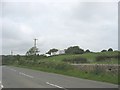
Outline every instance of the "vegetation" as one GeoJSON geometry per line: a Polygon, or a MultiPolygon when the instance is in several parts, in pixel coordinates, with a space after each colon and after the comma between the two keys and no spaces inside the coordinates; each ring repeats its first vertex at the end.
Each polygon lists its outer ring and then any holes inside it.
{"type": "Polygon", "coordinates": [[[75,64],[74,63],[76,64],[83,63],[87,63],[88,62],[86,58],[77,57],[75,58],[70,59],[72,58],[68,59],[65,59],[67,58],[63,59],[64,62],[71,63],[75,64]]]}
{"type": "Polygon", "coordinates": [[[97,64],[103,63],[101,64],[116,64],[118,63],[118,59],[120,56],[118,53],[120,52],[118,51],[110,51],[108,52],[103,52],[93,53],[93,52],[81,54],[68,54],[60,55],[50,56],[48,57],[44,55],[38,55],[22,56],[18,55],[12,56],[11,55],[5,56],[4,55],[2,56],[3,64],[6,65],[12,65],[27,68],[49,72],[57,73],[67,75],[76,77],[89,79],[103,81],[105,82],[116,83],[117,85],[118,81],[118,76],[113,73],[104,73],[98,68],[91,72],[81,71],[78,69],[72,66],[71,64],[75,63],[76,64],[97,64]]]}
{"type": "Polygon", "coordinates": [[[58,51],[59,50],[54,48],[52,49],[50,49],[46,54],[52,55],[50,54],[58,51]]]}
{"type": "Polygon", "coordinates": [[[84,52],[86,53],[90,53],[90,50],[88,49],[84,52]]]}
{"type": "Polygon", "coordinates": [[[109,48],[108,51],[113,51],[113,49],[111,48],[109,48]]]}
{"type": "Polygon", "coordinates": [[[117,79],[119,79],[118,76],[112,75],[114,74],[105,73],[101,73],[102,72],[95,70],[97,71],[91,72],[87,72],[81,71],[73,67],[69,67],[68,69],[68,67],[64,70],[63,68],[61,69],[50,68],[44,67],[45,68],[31,65],[27,66],[29,65],[23,66],[25,65],[13,65],[19,67],[32,69],[36,70],[40,70],[41,71],[54,73],[66,75],[75,77],[89,79],[98,81],[107,82],[115,84],[119,84],[118,83],[120,84],[119,80],[117,79]],[[97,72],[98,72],[100,73],[96,73],[97,72]]]}
{"type": "Polygon", "coordinates": [[[74,47],[70,47],[67,49],[65,51],[66,54],[83,54],[84,52],[84,50],[79,48],[79,46],[72,46],[74,47]]]}
{"type": "Polygon", "coordinates": [[[108,50],[103,50],[100,52],[106,52],[108,50]]]}
{"type": "Polygon", "coordinates": [[[29,49],[26,53],[26,55],[35,55],[39,52],[37,47],[33,47],[29,49]]]}

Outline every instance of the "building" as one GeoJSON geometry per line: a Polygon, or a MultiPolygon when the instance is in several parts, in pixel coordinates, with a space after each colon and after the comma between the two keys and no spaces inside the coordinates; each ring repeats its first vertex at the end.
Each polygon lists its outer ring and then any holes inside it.
{"type": "Polygon", "coordinates": [[[65,50],[59,50],[56,52],[51,52],[51,56],[54,55],[58,55],[65,54],[65,50]]]}

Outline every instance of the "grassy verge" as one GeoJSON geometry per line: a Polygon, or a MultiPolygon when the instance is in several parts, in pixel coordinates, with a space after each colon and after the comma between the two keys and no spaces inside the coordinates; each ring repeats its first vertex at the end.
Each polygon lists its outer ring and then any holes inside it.
{"type": "Polygon", "coordinates": [[[47,57],[43,56],[5,56],[1,59],[3,59],[3,64],[16,66],[19,67],[27,68],[41,71],[54,73],[66,75],[75,77],[88,79],[93,80],[99,81],[112,83],[114,84],[118,84],[118,81],[120,81],[117,74],[111,73],[103,73],[102,71],[98,70],[88,72],[84,71],[81,71],[74,67],[69,64],[73,64],[74,63],[79,64],[84,63],[84,64],[88,63],[87,64],[118,64],[118,62],[120,62],[118,59],[118,52],[114,51],[115,52],[104,52],[92,53],[76,54],[71,54],[59,55],[47,57]]]}
{"type": "Polygon", "coordinates": [[[70,76],[81,78],[92,80],[98,81],[111,83],[116,84],[118,84],[118,76],[112,75],[113,74],[102,73],[88,72],[80,71],[76,69],[66,70],[67,71],[63,70],[57,70],[53,68],[47,68],[37,67],[33,66],[35,67],[31,66],[27,66],[17,65],[12,65],[18,67],[31,69],[36,70],[47,72],[59,74],[70,76]]]}
{"type": "MultiPolygon", "coordinates": [[[[116,51],[112,52],[105,52],[91,53],[78,54],[74,54],[68,55],[70,54],[60,55],[53,56],[46,58],[40,60],[45,61],[60,62],[66,60],[68,60],[72,62],[73,61],[78,61],[75,59],[79,59],[79,61],[82,59],[84,59],[84,61],[85,61],[86,58],[87,62],[83,62],[84,63],[95,64],[99,63],[97,64],[118,64],[119,62],[117,56],[118,56],[118,52],[116,51]]],[[[80,63],[82,62],[78,62],[79,63],[80,63]]]]}

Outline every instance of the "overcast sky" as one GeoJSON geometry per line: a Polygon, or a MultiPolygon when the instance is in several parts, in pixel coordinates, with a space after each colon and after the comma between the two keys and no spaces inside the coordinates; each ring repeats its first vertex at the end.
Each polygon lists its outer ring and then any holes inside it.
{"type": "Polygon", "coordinates": [[[50,49],[52,48],[63,49],[76,45],[85,50],[89,49],[92,51],[100,51],[104,49],[112,48],[116,50],[118,49],[118,9],[117,2],[80,2],[80,0],[64,0],[58,2],[54,0],[45,1],[43,0],[38,2],[31,1],[33,2],[10,2],[6,1],[2,2],[2,16],[0,16],[0,27],[2,27],[2,36],[0,39],[2,38],[2,54],[10,54],[11,49],[15,54],[25,54],[27,50],[33,46],[33,39],[36,38],[38,39],[37,43],[37,47],[38,47],[41,53],[45,53],[50,49]]]}

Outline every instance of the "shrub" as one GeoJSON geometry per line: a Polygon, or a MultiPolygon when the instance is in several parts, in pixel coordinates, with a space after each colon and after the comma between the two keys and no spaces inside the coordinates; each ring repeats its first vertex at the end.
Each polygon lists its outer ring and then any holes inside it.
{"type": "Polygon", "coordinates": [[[110,56],[106,55],[101,55],[103,56],[97,56],[96,59],[97,62],[109,60],[113,58],[118,59],[119,56],[117,55],[110,56]]]}
{"type": "Polygon", "coordinates": [[[72,46],[74,47],[70,47],[65,50],[65,53],[68,54],[83,54],[84,52],[84,50],[80,48],[78,47],[80,46],[72,46]]]}
{"type": "Polygon", "coordinates": [[[107,52],[107,50],[103,50],[100,52],[107,52]]]}
{"type": "Polygon", "coordinates": [[[67,70],[72,69],[72,66],[69,65],[65,63],[57,63],[55,69],[60,70],[67,70]]]}
{"type": "Polygon", "coordinates": [[[67,59],[63,59],[64,62],[71,63],[87,63],[88,62],[86,58],[76,57],[78,58],[67,59]]]}
{"type": "Polygon", "coordinates": [[[45,61],[41,61],[37,64],[39,64],[39,67],[45,68],[49,68],[59,70],[67,70],[72,69],[72,66],[64,62],[53,62],[45,61]]]}
{"type": "Polygon", "coordinates": [[[109,48],[108,51],[113,51],[113,49],[111,48],[109,48]]]}

